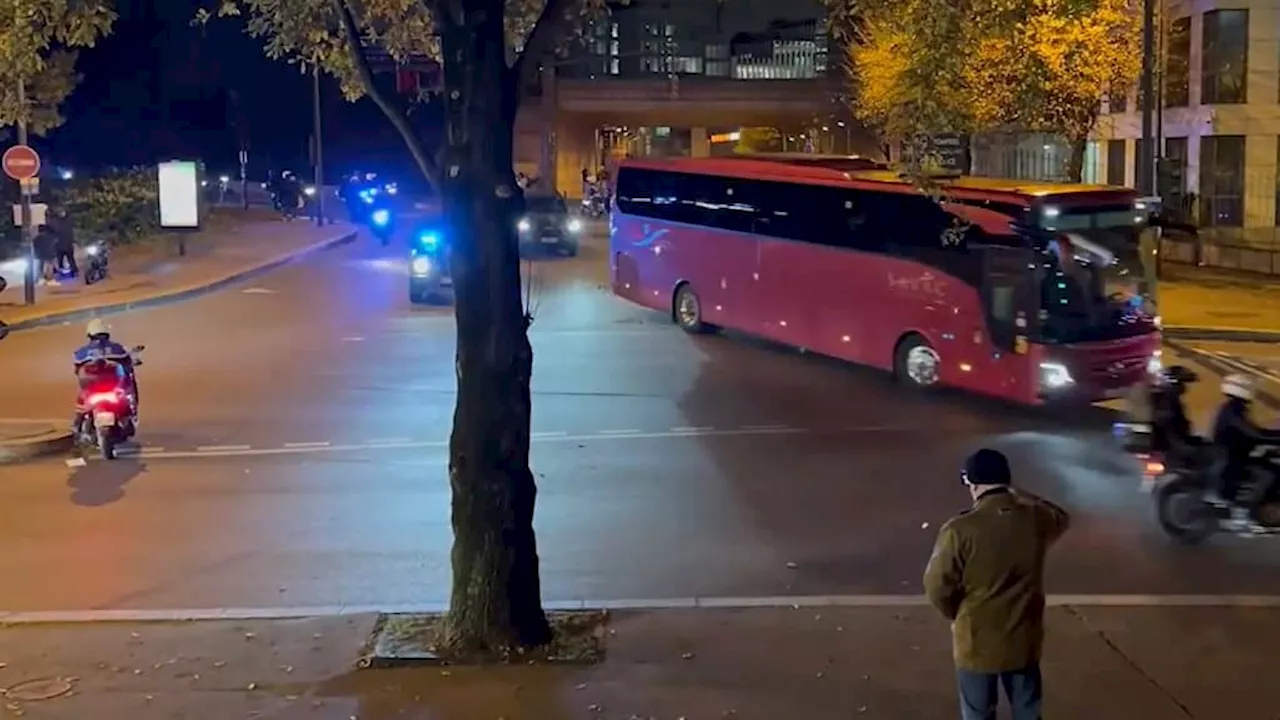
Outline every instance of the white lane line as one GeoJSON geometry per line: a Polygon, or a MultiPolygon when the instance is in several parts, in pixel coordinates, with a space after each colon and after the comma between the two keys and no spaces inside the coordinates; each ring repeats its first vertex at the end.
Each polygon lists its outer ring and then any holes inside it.
{"type": "Polygon", "coordinates": [[[604,435],[632,435],[639,434],[643,431],[639,429],[608,429],[598,431],[599,434],[604,435]]]}
{"type": "Polygon", "coordinates": [[[285,443],[283,447],[293,449],[318,448],[324,448],[329,447],[332,443],[323,441],[321,442],[299,442],[285,443]]]}
{"type": "Polygon", "coordinates": [[[412,442],[412,439],[408,437],[398,437],[394,438],[382,438],[366,441],[366,444],[372,447],[387,445],[394,446],[412,442]]]}
{"type": "MultiPolygon", "coordinates": [[[[447,610],[447,603],[361,604],[314,606],[233,607],[153,609],[126,610],[122,609],[18,612],[0,612],[0,625],[107,622],[154,622],[283,619],[369,614],[439,613],[447,610]]],[[[544,608],[550,610],[611,609],[620,610],[788,608],[883,608],[928,607],[927,598],[919,595],[868,595],[847,595],[738,597],[678,597],[674,598],[565,600],[543,602],[544,608]]],[[[1148,595],[1092,594],[1088,595],[1051,595],[1046,598],[1049,607],[1097,607],[1139,609],[1162,608],[1237,608],[1280,609],[1280,595],[1148,595]]]]}
{"type": "MultiPolygon", "coordinates": [[[[197,447],[194,451],[172,451],[147,455],[151,459],[206,459],[216,457],[254,457],[301,454],[323,452],[356,452],[372,450],[403,449],[440,449],[449,447],[449,440],[433,441],[412,441],[372,444],[332,444],[322,447],[290,447],[212,446],[197,447]]],[[[802,428],[778,427],[774,428],[712,430],[694,433],[688,432],[642,432],[617,435],[596,433],[590,434],[559,434],[531,437],[532,442],[574,442],[703,437],[729,437],[798,434],[812,431],[802,428]]],[[[836,432],[882,432],[893,428],[879,426],[848,428],[836,432]]]]}
{"type": "Polygon", "coordinates": [[[788,429],[789,426],[781,424],[764,424],[762,425],[746,425],[742,426],[742,429],[747,430],[781,430],[788,429]]]}
{"type": "Polygon", "coordinates": [[[562,431],[556,431],[552,432],[537,432],[531,433],[531,439],[545,439],[566,437],[569,433],[562,431]]]}
{"type": "Polygon", "coordinates": [[[698,433],[713,430],[713,427],[709,426],[677,426],[670,428],[670,431],[674,433],[698,433]]]}
{"type": "Polygon", "coordinates": [[[1233,355],[1219,351],[1211,351],[1198,348],[1192,348],[1193,352],[1204,354],[1210,354],[1215,356],[1215,360],[1235,370],[1249,374],[1263,377],[1274,382],[1280,383],[1280,376],[1262,367],[1233,355]]]}

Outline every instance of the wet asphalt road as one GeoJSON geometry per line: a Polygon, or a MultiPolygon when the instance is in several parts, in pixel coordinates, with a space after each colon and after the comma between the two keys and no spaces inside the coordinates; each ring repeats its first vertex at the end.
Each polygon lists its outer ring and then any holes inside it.
{"type": "MultiPolygon", "coordinates": [[[[967,501],[956,476],[964,454],[985,443],[1007,450],[1022,484],[1069,507],[1076,524],[1050,562],[1051,592],[1071,594],[1267,594],[1280,592],[1280,545],[1226,539],[1192,551],[1174,545],[1157,532],[1131,462],[1111,447],[1103,409],[1068,417],[1023,411],[963,395],[906,395],[880,374],[738,337],[689,337],[674,329],[665,317],[614,300],[605,289],[604,250],[591,245],[579,259],[535,261],[535,468],[541,483],[537,519],[546,599],[622,599],[736,595],[915,593],[937,526],[967,501]]],[[[408,305],[405,258],[364,238],[357,243],[205,298],[113,318],[120,339],[149,345],[142,374],[143,452],[139,457],[71,469],[60,461],[0,470],[0,576],[0,611],[411,603],[447,598],[449,534],[444,446],[452,408],[453,324],[448,310],[408,305]]],[[[2,416],[65,417],[73,394],[67,362],[80,337],[80,326],[15,333],[0,346],[2,416]]],[[[1207,387],[1193,395],[1194,414],[1206,417],[1215,398],[1207,387]]]]}

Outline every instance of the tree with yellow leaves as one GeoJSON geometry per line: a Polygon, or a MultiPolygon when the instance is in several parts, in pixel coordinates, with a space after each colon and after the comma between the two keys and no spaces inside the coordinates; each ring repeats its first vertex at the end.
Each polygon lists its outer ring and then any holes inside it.
{"type": "Polygon", "coordinates": [[[858,117],[877,127],[892,142],[945,132],[969,132],[1013,128],[1062,134],[1074,149],[1068,167],[1071,178],[1079,180],[1085,143],[1098,118],[1100,101],[1109,90],[1130,88],[1140,69],[1140,8],[1135,0],[972,0],[963,4],[930,0],[873,0],[862,3],[856,41],[849,46],[848,58],[855,81],[854,110],[858,117]]]}
{"type": "Polygon", "coordinates": [[[739,137],[735,147],[735,152],[742,153],[752,153],[775,152],[781,149],[782,134],[776,129],[771,127],[742,127],[739,132],[739,137]]]}
{"type": "Polygon", "coordinates": [[[1141,8],[1137,0],[1001,0],[1009,5],[1005,10],[1005,20],[981,37],[965,69],[967,86],[979,91],[973,95],[974,117],[980,127],[1013,127],[1062,135],[1072,146],[1066,174],[1074,181],[1080,180],[1087,137],[1098,121],[1101,99],[1108,93],[1125,93],[1132,87],[1141,70],[1141,8]]]}

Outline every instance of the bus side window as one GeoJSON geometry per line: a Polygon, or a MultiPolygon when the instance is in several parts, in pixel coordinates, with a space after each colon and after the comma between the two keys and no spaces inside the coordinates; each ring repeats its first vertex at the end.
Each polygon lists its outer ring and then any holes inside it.
{"type": "Polygon", "coordinates": [[[725,179],[707,177],[705,205],[715,217],[710,224],[716,227],[734,232],[749,233],[761,233],[757,220],[761,213],[759,205],[762,197],[757,187],[758,183],[754,181],[731,178],[725,179]]]}
{"type": "Polygon", "coordinates": [[[875,196],[863,191],[840,191],[839,196],[836,200],[838,204],[838,221],[835,228],[839,233],[840,246],[866,252],[883,252],[887,244],[886,237],[883,233],[883,228],[877,227],[871,212],[871,201],[875,196]]]}
{"type": "Polygon", "coordinates": [[[624,167],[620,170],[616,188],[618,208],[626,214],[644,217],[653,217],[652,190],[652,177],[655,173],[651,171],[635,168],[624,167]]]}

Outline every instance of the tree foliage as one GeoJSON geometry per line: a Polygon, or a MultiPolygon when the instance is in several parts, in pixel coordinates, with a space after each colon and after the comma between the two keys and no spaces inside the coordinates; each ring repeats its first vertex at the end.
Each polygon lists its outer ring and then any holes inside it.
{"type": "Polygon", "coordinates": [[[739,130],[739,138],[735,146],[735,152],[746,153],[752,153],[775,152],[781,150],[782,135],[777,129],[770,127],[744,127],[739,130]]]}
{"type": "Polygon", "coordinates": [[[1096,122],[1100,102],[1109,91],[1130,89],[1140,70],[1141,9],[1137,0],[971,0],[960,3],[942,3],[935,0],[876,0],[863,7],[856,40],[847,51],[855,80],[854,111],[860,118],[876,126],[892,140],[908,139],[915,134],[1011,128],[1060,134],[1077,144],[1081,154],[1084,140],[1096,122]]]}
{"type": "Polygon", "coordinates": [[[60,112],[60,106],[82,79],[75,69],[77,55],[74,49],[92,47],[100,39],[111,32],[116,16],[109,0],[0,0],[0,46],[0,127],[14,127],[20,118],[27,119],[31,132],[43,134],[61,125],[64,120],[60,112]],[[16,88],[20,80],[26,83],[26,105],[20,106],[16,88]]]}
{"type": "MultiPolygon", "coordinates": [[[[425,57],[449,65],[442,55],[441,24],[463,21],[472,4],[461,0],[221,0],[214,11],[202,9],[197,12],[196,23],[208,22],[212,17],[244,17],[248,33],[262,40],[268,57],[304,67],[316,65],[338,80],[347,99],[371,98],[403,136],[420,169],[434,186],[440,184],[437,163],[427,153],[411,125],[399,99],[377,90],[370,55],[384,52],[397,64],[425,57]]],[[[583,22],[603,14],[606,0],[506,0],[503,18],[505,41],[505,65],[528,81],[540,62],[548,59],[583,22]]]]}

